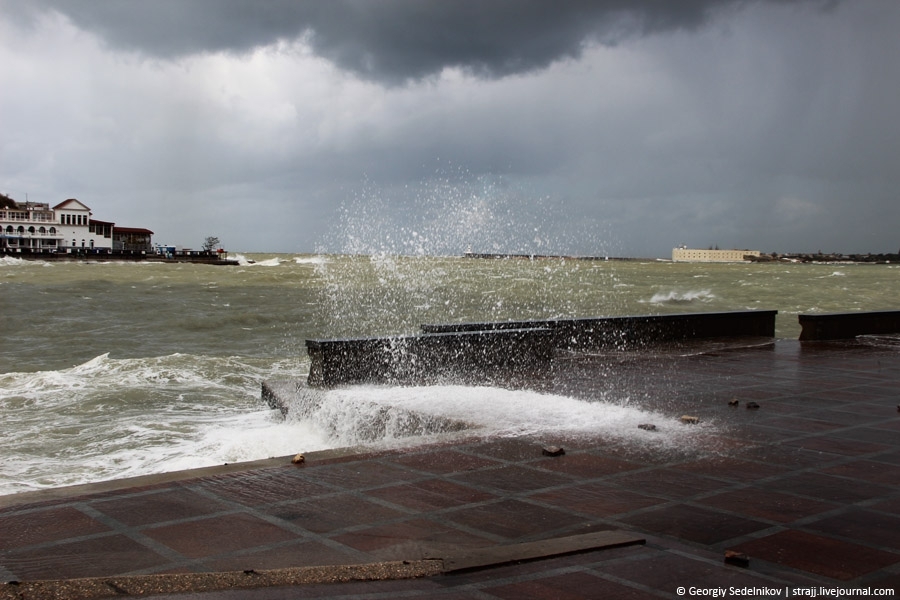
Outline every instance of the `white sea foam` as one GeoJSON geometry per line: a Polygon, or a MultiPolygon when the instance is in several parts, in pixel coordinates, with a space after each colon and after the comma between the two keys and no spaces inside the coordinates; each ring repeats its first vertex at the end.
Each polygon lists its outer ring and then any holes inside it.
{"type": "Polygon", "coordinates": [[[27,266],[31,265],[52,266],[48,261],[32,261],[9,256],[2,256],[0,259],[0,266],[27,266]]]}
{"type": "Polygon", "coordinates": [[[327,257],[323,255],[316,255],[312,256],[295,256],[293,261],[297,264],[301,264],[322,265],[327,263],[328,261],[327,257]]]}
{"type": "MultiPolygon", "coordinates": [[[[326,441],[306,426],[281,422],[280,415],[264,407],[259,397],[259,381],[278,372],[282,365],[264,371],[237,358],[182,355],[115,360],[104,354],[74,367],[55,371],[0,373],[0,414],[4,414],[4,459],[0,467],[0,494],[43,487],[66,485],[290,454],[302,449],[320,449],[326,441]]],[[[279,376],[301,376],[299,372],[286,369],[279,376]]]]}
{"type": "Polygon", "coordinates": [[[693,290],[682,292],[673,290],[655,293],[648,302],[652,304],[684,304],[698,302],[707,302],[713,300],[716,296],[709,290],[693,290]]]}
{"type": "Polygon", "coordinates": [[[318,430],[328,432],[335,446],[348,446],[363,443],[392,443],[409,436],[432,435],[465,429],[488,436],[573,436],[588,435],[626,442],[664,447],[685,444],[699,432],[708,430],[712,425],[686,428],[673,417],[635,407],[600,400],[590,402],[570,397],[525,390],[450,385],[446,386],[400,387],[359,386],[327,390],[302,389],[288,413],[288,421],[313,423],[318,430]],[[651,433],[637,427],[640,423],[656,424],[657,430],[651,433]]]}
{"type": "Polygon", "coordinates": [[[234,255],[230,255],[230,258],[237,261],[241,266],[275,267],[281,264],[281,260],[278,256],[263,260],[253,260],[249,259],[244,255],[236,252],[234,255]]]}

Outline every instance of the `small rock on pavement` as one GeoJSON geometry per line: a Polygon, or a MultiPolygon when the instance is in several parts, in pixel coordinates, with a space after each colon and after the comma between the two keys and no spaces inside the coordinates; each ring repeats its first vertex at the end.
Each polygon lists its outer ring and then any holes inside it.
{"type": "Polygon", "coordinates": [[[305,462],[305,457],[301,454],[296,454],[292,459],[292,464],[301,464],[305,462]]]}
{"type": "Polygon", "coordinates": [[[739,404],[739,400],[735,398],[734,398],[728,402],[728,405],[732,407],[737,407],[739,404]]]}
{"type": "Polygon", "coordinates": [[[759,409],[760,407],[759,403],[753,402],[748,402],[746,406],[747,409],[759,409]]]}
{"type": "Polygon", "coordinates": [[[565,451],[562,447],[554,446],[547,446],[542,448],[542,454],[545,456],[555,457],[565,455],[565,451]]]}
{"type": "Polygon", "coordinates": [[[689,424],[695,424],[699,423],[699,417],[687,415],[683,415],[680,419],[682,423],[689,424]]]}
{"type": "Polygon", "coordinates": [[[724,563],[741,567],[749,567],[749,558],[746,554],[726,549],[725,554],[724,563]]]}

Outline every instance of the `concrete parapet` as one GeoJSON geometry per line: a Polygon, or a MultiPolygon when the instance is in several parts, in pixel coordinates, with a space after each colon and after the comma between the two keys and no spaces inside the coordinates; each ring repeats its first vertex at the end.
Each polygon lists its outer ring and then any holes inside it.
{"type": "Polygon", "coordinates": [[[548,329],[552,332],[555,347],[561,349],[605,349],[628,350],[664,342],[691,339],[726,337],[774,337],[776,310],[768,311],[738,311],[714,313],[684,313],[680,314],[582,318],[541,321],[518,321],[508,322],[423,325],[422,330],[427,333],[439,333],[512,329],[524,330],[530,327],[548,329]]]}
{"type": "Polygon", "coordinates": [[[862,335],[900,333],[900,311],[872,311],[866,312],[808,314],[801,314],[797,317],[802,328],[800,337],[801,341],[847,339],[862,335]]]}
{"type": "Polygon", "coordinates": [[[660,343],[691,339],[734,337],[774,337],[776,311],[741,311],[734,312],[568,319],[557,320],[423,325],[421,335],[325,340],[307,340],[307,349],[310,359],[309,386],[328,387],[342,384],[379,383],[402,385],[447,383],[466,383],[514,385],[539,381],[550,376],[554,350],[597,349],[630,350],[660,343]]]}
{"type": "Polygon", "coordinates": [[[374,338],[323,340],[306,340],[307,350],[310,360],[309,385],[314,387],[364,383],[384,383],[398,385],[447,383],[454,382],[500,383],[519,376],[539,377],[548,372],[553,353],[553,341],[550,329],[536,328],[483,331],[472,331],[374,338]]]}

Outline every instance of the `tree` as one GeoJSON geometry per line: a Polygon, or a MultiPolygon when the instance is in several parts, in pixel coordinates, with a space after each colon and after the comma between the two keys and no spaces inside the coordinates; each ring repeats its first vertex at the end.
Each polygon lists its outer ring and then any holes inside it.
{"type": "Polygon", "coordinates": [[[210,236],[205,238],[203,245],[203,250],[206,252],[211,252],[217,248],[220,244],[220,239],[214,236],[210,236]]]}

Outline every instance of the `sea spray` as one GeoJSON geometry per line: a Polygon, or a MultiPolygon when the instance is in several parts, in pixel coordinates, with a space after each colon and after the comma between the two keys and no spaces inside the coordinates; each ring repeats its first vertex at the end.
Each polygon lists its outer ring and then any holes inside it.
{"type": "Polygon", "coordinates": [[[590,401],[529,390],[513,390],[491,387],[451,385],[410,387],[356,386],[333,389],[310,388],[301,385],[289,403],[286,418],[288,422],[307,423],[326,433],[334,444],[350,446],[366,443],[392,444],[413,436],[431,436],[464,431],[477,436],[528,436],[543,435],[573,437],[584,436],[599,437],[616,442],[645,445],[663,450],[695,444],[699,436],[714,431],[714,425],[707,423],[686,430],[675,417],[624,403],[597,399],[590,401]],[[655,423],[656,430],[649,432],[637,426],[648,422],[655,423]]]}

